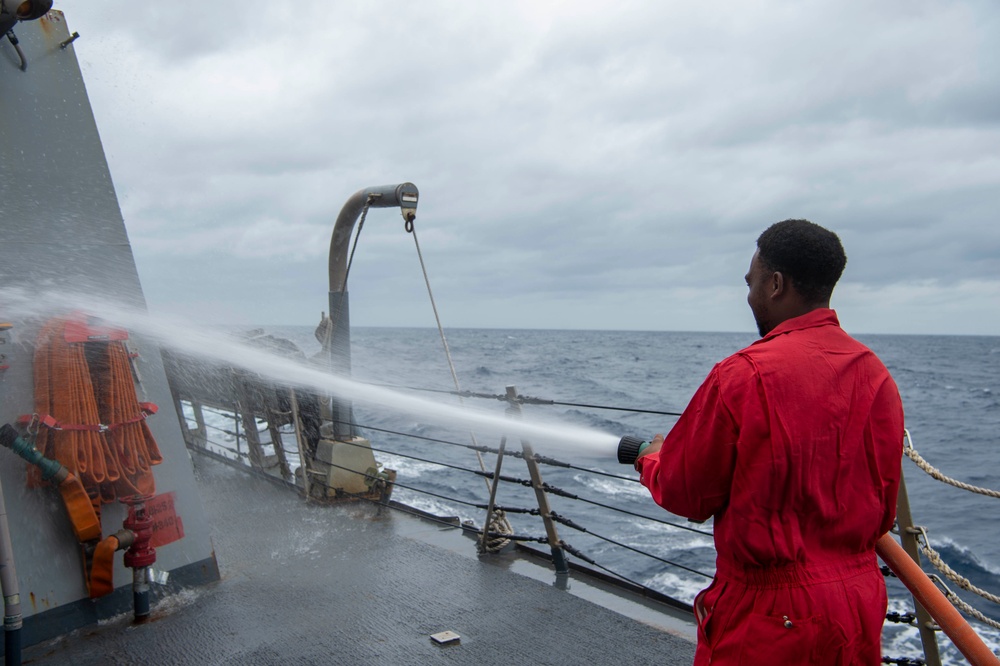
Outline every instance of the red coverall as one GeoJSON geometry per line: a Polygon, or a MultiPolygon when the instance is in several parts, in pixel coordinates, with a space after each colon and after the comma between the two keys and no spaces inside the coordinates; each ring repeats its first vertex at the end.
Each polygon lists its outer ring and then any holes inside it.
{"type": "Polygon", "coordinates": [[[880,638],[888,601],[873,547],[894,522],[903,438],[903,410],[897,387],[882,363],[870,350],[844,333],[833,310],[819,309],[781,323],[765,337],[716,365],[663,443],[661,451],[638,459],[642,479],[657,503],[672,513],[701,521],[713,516],[718,569],[714,581],[694,601],[699,628],[695,664],[879,664],[880,638]]]}

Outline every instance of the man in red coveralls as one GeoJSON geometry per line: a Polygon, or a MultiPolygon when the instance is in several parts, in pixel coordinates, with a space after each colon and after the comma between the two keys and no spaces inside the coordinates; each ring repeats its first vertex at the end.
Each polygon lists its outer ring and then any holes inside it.
{"type": "Polygon", "coordinates": [[[699,634],[694,664],[880,664],[880,636],[887,606],[885,583],[876,562],[875,542],[894,522],[903,438],[903,410],[896,385],[878,357],[842,330],[828,301],[847,261],[837,235],[804,219],[776,223],[761,234],[747,275],[748,299],[762,338],[716,365],[666,438],[658,435],[635,463],[654,500],[668,511],[699,521],[713,517],[717,560],[716,578],[694,601],[699,634]]]}

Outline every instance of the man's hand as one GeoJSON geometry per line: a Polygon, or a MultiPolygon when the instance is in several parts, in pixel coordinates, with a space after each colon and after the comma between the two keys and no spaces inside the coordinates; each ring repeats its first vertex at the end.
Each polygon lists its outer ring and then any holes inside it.
{"type": "Polygon", "coordinates": [[[661,434],[656,434],[647,447],[643,449],[641,453],[637,458],[634,464],[634,466],[638,472],[638,463],[641,458],[651,454],[659,453],[665,437],[661,434]]]}

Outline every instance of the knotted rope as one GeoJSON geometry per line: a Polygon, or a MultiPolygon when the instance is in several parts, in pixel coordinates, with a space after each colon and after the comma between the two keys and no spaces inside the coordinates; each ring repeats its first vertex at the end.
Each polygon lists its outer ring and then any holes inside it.
{"type": "Polygon", "coordinates": [[[940,481],[961,489],[995,498],[1000,498],[1000,491],[980,487],[969,484],[947,476],[931,465],[917,452],[913,446],[911,436],[908,430],[904,430],[906,442],[904,446],[904,454],[912,460],[915,464],[932,477],[940,481]]]}
{"type": "Polygon", "coordinates": [[[965,577],[955,571],[946,563],[942,559],[939,553],[932,548],[929,543],[929,539],[925,527],[917,527],[923,539],[920,543],[920,549],[932,564],[947,577],[963,589],[970,591],[996,604],[1000,604],[1000,597],[975,586],[965,577]]]}
{"type": "Polygon", "coordinates": [[[986,616],[981,612],[963,600],[956,594],[950,590],[946,584],[937,575],[931,575],[930,577],[943,591],[948,600],[957,608],[966,614],[995,629],[1000,629],[1000,623],[986,616]]]}

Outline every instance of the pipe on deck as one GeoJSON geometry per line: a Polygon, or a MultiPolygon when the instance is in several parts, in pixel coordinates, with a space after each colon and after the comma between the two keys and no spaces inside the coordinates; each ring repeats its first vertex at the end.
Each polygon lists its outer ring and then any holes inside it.
{"type": "Polygon", "coordinates": [[[0,584],[2,588],[4,604],[4,661],[7,666],[21,666],[21,633],[23,622],[19,593],[19,589],[13,555],[13,551],[2,487],[0,487],[0,584]]]}

